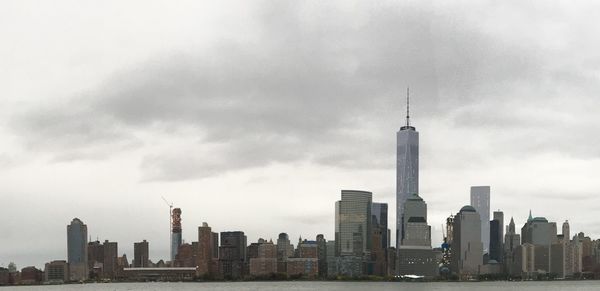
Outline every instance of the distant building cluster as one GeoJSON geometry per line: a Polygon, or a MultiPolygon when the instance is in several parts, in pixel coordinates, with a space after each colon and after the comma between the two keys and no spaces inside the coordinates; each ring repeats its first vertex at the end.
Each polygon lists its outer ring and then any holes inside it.
{"type": "Polygon", "coordinates": [[[150,243],[145,240],[134,243],[134,253],[131,262],[125,254],[119,255],[117,242],[88,241],[88,227],[79,219],[75,217],[67,227],[67,260],[57,260],[46,263],[42,270],[32,266],[18,270],[13,262],[6,268],[0,267],[0,285],[55,283],[90,281],[208,280],[271,279],[276,280],[294,278],[321,279],[374,276],[396,279],[453,279],[457,280],[498,279],[600,278],[600,240],[593,240],[582,233],[571,235],[569,221],[562,223],[562,233],[558,234],[556,222],[530,215],[518,234],[512,217],[506,226],[503,211],[494,211],[490,217],[491,190],[489,186],[472,186],[470,193],[470,203],[447,218],[441,247],[432,247],[427,204],[419,194],[419,134],[411,124],[407,109],[406,123],[397,133],[396,218],[395,246],[390,245],[392,235],[388,222],[389,204],[374,202],[373,192],[358,190],[341,190],[340,200],[335,203],[335,235],[328,240],[320,233],[312,240],[299,238],[295,245],[286,233],[280,233],[276,241],[263,239],[248,244],[247,237],[243,231],[227,231],[216,233],[206,222],[197,228],[197,241],[183,243],[181,221],[182,209],[170,207],[170,260],[153,262],[149,258],[150,243]]]}

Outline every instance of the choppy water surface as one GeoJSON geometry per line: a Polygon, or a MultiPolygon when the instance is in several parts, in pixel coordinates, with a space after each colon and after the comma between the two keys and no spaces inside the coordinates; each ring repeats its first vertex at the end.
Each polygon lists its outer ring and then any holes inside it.
{"type": "Polygon", "coordinates": [[[0,288],[0,291],[11,290],[25,291],[30,290],[38,291],[45,290],[78,290],[91,291],[104,290],[123,291],[152,290],[199,290],[230,291],[234,290],[247,291],[272,291],[287,290],[306,291],[310,290],[321,291],[379,291],[415,291],[436,290],[459,291],[502,290],[549,291],[569,290],[584,291],[600,290],[600,281],[555,281],[553,282],[489,282],[481,283],[477,282],[459,283],[399,283],[377,282],[247,282],[225,283],[125,283],[70,285],[40,286],[28,286],[0,288]]]}

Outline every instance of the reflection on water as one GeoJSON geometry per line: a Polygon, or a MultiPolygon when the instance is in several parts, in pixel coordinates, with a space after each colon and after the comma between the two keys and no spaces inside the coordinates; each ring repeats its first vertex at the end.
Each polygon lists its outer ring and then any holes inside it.
{"type": "Polygon", "coordinates": [[[361,291],[365,290],[372,291],[418,291],[433,290],[456,291],[503,290],[548,291],[561,291],[565,290],[584,291],[600,290],[600,281],[556,281],[552,282],[478,282],[458,283],[454,282],[448,283],[416,283],[396,282],[392,283],[384,282],[247,282],[225,283],[125,283],[103,284],[67,285],[16,287],[1,288],[0,291],[13,290],[24,291],[33,290],[37,291],[46,290],[79,290],[88,291],[111,290],[117,291],[158,290],[194,290],[229,291],[235,290],[244,291],[276,291],[283,290],[306,291],[310,290],[321,291],[361,291]]]}

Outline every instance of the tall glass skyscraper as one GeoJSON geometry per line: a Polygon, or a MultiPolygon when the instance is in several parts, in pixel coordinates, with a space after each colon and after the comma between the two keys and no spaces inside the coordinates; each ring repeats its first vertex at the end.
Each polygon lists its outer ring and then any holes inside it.
{"type": "Polygon", "coordinates": [[[488,253],[490,245],[490,223],[489,225],[490,217],[490,186],[471,186],[470,196],[471,206],[474,207],[480,216],[481,226],[481,238],[483,245],[483,249],[484,253],[488,253]]]}
{"type": "Polygon", "coordinates": [[[87,233],[87,227],[79,218],[74,218],[71,223],[67,227],[67,238],[68,260],[70,267],[70,279],[78,281],[87,279],[88,272],[87,233]]]}
{"type": "Polygon", "coordinates": [[[335,231],[336,256],[351,256],[360,257],[370,254],[371,250],[371,220],[372,192],[353,190],[341,190],[342,199],[336,202],[335,231]]]}
{"type": "Polygon", "coordinates": [[[414,194],[418,194],[419,160],[419,134],[414,127],[410,125],[408,94],[407,95],[407,106],[406,125],[402,126],[397,133],[397,187],[396,200],[397,204],[396,211],[396,247],[399,247],[404,236],[403,224],[402,217],[403,219],[404,204],[409,197],[414,194]]]}

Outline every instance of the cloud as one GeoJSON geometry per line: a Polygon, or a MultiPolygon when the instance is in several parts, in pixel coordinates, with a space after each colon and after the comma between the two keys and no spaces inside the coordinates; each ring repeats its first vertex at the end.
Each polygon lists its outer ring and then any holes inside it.
{"type": "MultiPolygon", "coordinates": [[[[503,128],[513,131],[515,138],[498,137],[490,141],[492,146],[511,144],[531,130],[537,136],[524,147],[533,150],[551,146],[569,147],[558,142],[562,135],[551,131],[537,135],[557,107],[546,108],[545,114],[534,116],[536,104],[548,97],[529,95],[523,107],[515,110],[505,104],[517,105],[514,94],[530,94],[533,87],[554,76],[541,75],[546,60],[536,52],[540,44],[535,42],[530,46],[511,39],[487,34],[485,25],[480,26],[460,13],[440,15],[437,7],[427,5],[365,4],[364,10],[348,12],[331,7],[287,2],[264,6],[257,15],[261,20],[254,42],[242,38],[216,41],[203,50],[193,54],[175,52],[154,57],[131,68],[125,68],[83,96],[74,96],[68,104],[33,110],[18,117],[14,123],[24,142],[37,150],[50,152],[60,161],[88,158],[106,158],[118,152],[142,148],[158,135],[180,141],[179,150],[165,149],[146,154],[141,161],[142,176],[147,180],[181,180],[218,175],[229,171],[280,163],[307,161],[326,166],[393,169],[393,143],[388,137],[402,120],[402,100],[407,84],[412,86],[419,120],[449,120],[458,128],[482,129],[503,128]]],[[[598,154],[593,148],[581,147],[573,150],[598,154]]],[[[550,124],[564,125],[559,117],[550,124]]]]}

